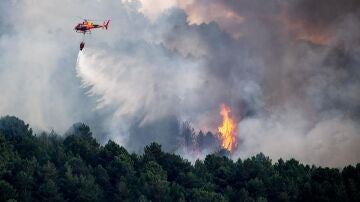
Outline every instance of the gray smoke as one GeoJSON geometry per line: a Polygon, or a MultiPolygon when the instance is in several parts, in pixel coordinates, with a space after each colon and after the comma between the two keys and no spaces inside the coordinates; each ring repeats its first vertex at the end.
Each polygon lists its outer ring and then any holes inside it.
{"type": "Polygon", "coordinates": [[[196,129],[215,131],[220,122],[219,106],[222,102],[231,107],[233,116],[238,123],[238,147],[232,157],[243,157],[262,152],[273,158],[296,158],[304,162],[328,166],[341,166],[358,162],[360,154],[360,131],[359,126],[360,110],[359,27],[359,4],[355,1],[347,0],[340,4],[336,1],[314,1],[301,0],[291,1],[263,0],[217,1],[213,0],[175,1],[165,5],[175,5],[169,9],[145,7],[136,1],[113,1],[109,2],[74,0],[44,2],[20,1],[6,1],[0,9],[0,49],[0,113],[17,115],[38,129],[54,129],[62,133],[74,122],[81,121],[89,124],[100,142],[112,139],[134,151],[139,151],[141,147],[152,141],[159,141],[166,150],[182,153],[179,123],[189,120],[196,129]],[[81,39],[71,28],[79,21],[74,16],[94,18],[108,18],[112,20],[108,31],[97,30],[87,37],[84,51],[78,54],[78,45],[81,39]],[[151,18],[138,11],[147,11],[152,14],[151,18]]]}
{"type": "Polygon", "coordinates": [[[359,47],[358,27],[360,6],[357,1],[336,2],[332,1],[294,1],[290,2],[260,0],[256,1],[225,1],[199,0],[185,6],[190,18],[197,24],[199,20],[205,22],[210,18],[219,24],[220,28],[228,33],[234,38],[241,36],[238,40],[227,43],[223,40],[220,44],[227,49],[226,54],[215,53],[219,48],[214,48],[215,54],[211,56],[209,67],[215,65],[215,69],[225,72],[229,69],[229,75],[223,74],[213,71],[220,80],[226,82],[227,89],[238,89],[237,93],[225,96],[229,100],[234,100],[242,103],[240,113],[241,119],[238,130],[239,147],[234,156],[246,157],[257,153],[261,151],[275,158],[283,157],[288,158],[294,157],[308,163],[314,163],[322,165],[338,166],[358,162],[360,137],[359,122],[360,76],[358,55],[359,47]],[[228,13],[242,20],[233,22],[234,17],[224,18],[217,17],[214,11],[228,13]],[[251,83],[240,83],[249,79],[251,83]]]}

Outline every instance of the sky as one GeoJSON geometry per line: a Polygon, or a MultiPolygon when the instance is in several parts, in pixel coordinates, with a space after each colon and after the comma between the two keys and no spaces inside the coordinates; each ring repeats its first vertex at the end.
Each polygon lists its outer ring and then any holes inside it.
{"type": "Polygon", "coordinates": [[[167,1],[125,0],[54,0],[50,1],[32,0],[0,0],[0,116],[15,115],[27,122],[37,131],[52,129],[63,135],[76,121],[89,124],[95,136],[102,144],[111,139],[133,151],[140,151],[143,146],[153,141],[161,143],[166,151],[182,153],[179,134],[178,122],[188,121],[196,130],[215,131],[220,124],[219,107],[223,103],[231,108],[231,116],[236,120],[238,145],[231,158],[244,158],[262,152],[274,159],[283,158],[295,158],[305,163],[337,167],[360,162],[360,52],[359,41],[360,2],[355,0],[338,1],[334,0],[294,0],[290,1],[270,0],[171,0],[167,1]],[[79,44],[84,37],[72,30],[80,21],[79,17],[97,19],[96,24],[111,18],[109,30],[95,30],[84,38],[86,44],[84,51],[79,52],[79,44]]]}

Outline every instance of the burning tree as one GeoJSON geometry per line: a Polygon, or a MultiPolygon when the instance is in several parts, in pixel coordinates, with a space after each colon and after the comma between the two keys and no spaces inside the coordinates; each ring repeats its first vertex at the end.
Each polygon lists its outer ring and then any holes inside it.
{"type": "Polygon", "coordinates": [[[226,104],[221,104],[220,109],[220,114],[223,118],[223,120],[221,124],[218,128],[219,135],[219,139],[223,148],[231,152],[235,149],[237,143],[236,140],[236,125],[234,121],[229,115],[230,111],[231,112],[230,108],[225,105],[226,104]]]}

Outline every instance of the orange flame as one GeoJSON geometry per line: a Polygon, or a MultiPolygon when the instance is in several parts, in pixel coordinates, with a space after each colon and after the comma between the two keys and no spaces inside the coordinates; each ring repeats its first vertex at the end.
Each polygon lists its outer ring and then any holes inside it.
{"type": "Polygon", "coordinates": [[[232,152],[236,145],[236,125],[234,121],[229,117],[230,108],[223,104],[221,104],[220,109],[220,114],[223,118],[223,121],[220,127],[218,127],[218,130],[220,134],[219,138],[221,142],[221,146],[231,152],[232,152]]]}

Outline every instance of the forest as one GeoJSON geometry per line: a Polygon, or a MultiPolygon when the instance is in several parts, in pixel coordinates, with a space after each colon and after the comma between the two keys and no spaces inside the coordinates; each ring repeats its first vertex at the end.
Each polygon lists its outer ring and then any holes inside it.
{"type": "Polygon", "coordinates": [[[110,140],[105,145],[100,145],[93,136],[89,127],[85,124],[75,124],[72,131],[65,135],[60,136],[53,131],[35,134],[27,123],[14,116],[5,116],[0,119],[0,201],[200,201],[208,202],[215,201],[308,201],[360,201],[360,164],[346,166],[340,169],[336,168],[321,167],[314,165],[305,165],[294,159],[287,160],[279,159],[274,162],[264,154],[260,153],[250,158],[233,161],[221,152],[209,155],[204,159],[192,163],[176,154],[164,152],[159,144],[153,143],[145,147],[142,153],[130,153],[123,147],[110,140]]]}

